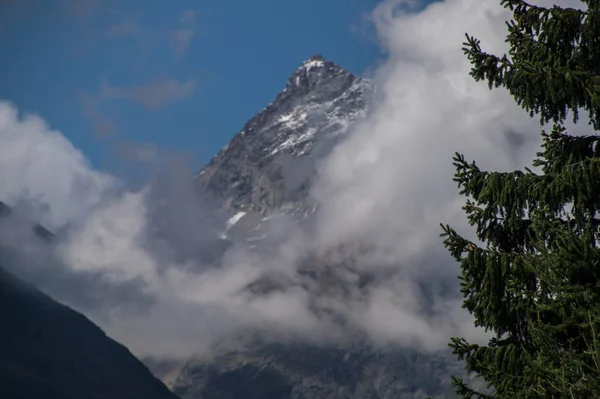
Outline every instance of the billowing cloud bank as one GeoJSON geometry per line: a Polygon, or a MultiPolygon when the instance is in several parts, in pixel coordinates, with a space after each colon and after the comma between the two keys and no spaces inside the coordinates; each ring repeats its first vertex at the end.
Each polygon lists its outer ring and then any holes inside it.
{"type": "Polygon", "coordinates": [[[309,311],[310,293],[299,286],[281,294],[251,299],[240,291],[268,269],[291,273],[295,260],[309,248],[322,250],[357,241],[371,249],[358,263],[359,267],[393,270],[392,275],[355,301],[340,302],[333,298],[323,299],[376,342],[417,345],[429,349],[445,348],[450,334],[474,335],[469,316],[461,311],[455,276],[459,270],[441,246],[439,222],[446,222],[465,228],[460,199],[452,179],[451,155],[457,150],[487,169],[510,170],[529,165],[540,142],[538,121],[527,116],[502,89],[490,91],[485,84],[476,84],[468,74],[470,67],[460,48],[466,31],[479,37],[488,51],[504,52],[505,22],[511,16],[493,0],[449,0],[413,13],[404,1],[382,1],[371,16],[389,59],[375,72],[377,95],[371,113],[350,130],[349,136],[321,163],[313,193],[320,206],[316,235],[311,239],[294,228],[284,228],[290,235],[278,255],[265,260],[238,248],[227,251],[220,268],[207,267],[202,257],[215,246],[213,239],[225,222],[215,215],[212,206],[194,191],[189,172],[179,164],[164,170],[139,191],[127,190],[118,178],[93,170],[83,156],[60,132],[49,128],[40,117],[20,115],[11,103],[0,102],[0,199],[16,205],[15,219],[27,214],[61,233],[57,250],[26,244],[28,233],[15,227],[0,227],[0,235],[7,254],[3,260],[7,267],[39,284],[53,295],[87,312],[114,336],[140,354],[185,356],[209,346],[214,340],[248,325],[270,322],[306,336],[324,336],[331,328],[309,311]]]}

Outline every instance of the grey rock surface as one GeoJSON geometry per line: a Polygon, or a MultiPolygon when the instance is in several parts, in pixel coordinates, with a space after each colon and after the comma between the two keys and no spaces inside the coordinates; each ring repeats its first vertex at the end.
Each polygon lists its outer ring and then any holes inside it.
{"type": "Polygon", "coordinates": [[[371,350],[367,348],[333,347],[314,345],[282,343],[256,343],[242,350],[230,350],[216,355],[209,361],[190,362],[180,369],[178,377],[171,387],[176,394],[183,398],[220,398],[224,399],[243,398],[253,399],[258,398],[298,399],[319,398],[335,399],[344,398],[382,398],[386,399],[425,398],[431,393],[434,397],[451,397],[447,380],[449,371],[455,366],[444,356],[423,356],[413,351],[371,350]]]}
{"type": "Polygon", "coordinates": [[[315,55],[306,61],[293,73],[284,89],[275,100],[244,125],[243,129],[195,176],[201,190],[208,190],[223,201],[227,209],[251,211],[263,214],[275,210],[293,209],[299,203],[306,200],[309,186],[314,170],[314,162],[323,157],[346,131],[351,123],[365,114],[366,105],[373,87],[368,81],[350,73],[319,55],[315,55]]]}

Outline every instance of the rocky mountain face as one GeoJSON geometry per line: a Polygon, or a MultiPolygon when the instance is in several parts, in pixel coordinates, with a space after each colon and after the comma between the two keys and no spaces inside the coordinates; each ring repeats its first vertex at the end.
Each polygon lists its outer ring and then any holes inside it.
{"type": "MultiPolygon", "coordinates": [[[[306,200],[315,161],[325,155],[339,137],[344,134],[351,123],[365,113],[367,100],[373,88],[369,82],[348,72],[319,55],[315,55],[303,63],[290,77],[284,89],[273,102],[251,119],[235,137],[195,176],[200,189],[209,191],[224,201],[226,207],[232,210],[251,211],[263,214],[275,210],[290,210],[306,200]]],[[[304,203],[303,211],[311,210],[304,203]]]]}
{"type": "MultiPolygon", "coordinates": [[[[222,240],[239,239],[251,248],[267,250],[272,241],[266,240],[266,225],[273,214],[286,214],[298,223],[305,223],[314,214],[315,206],[308,195],[315,173],[315,166],[347,132],[352,123],[365,114],[374,88],[370,82],[352,74],[316,54],[306,61],[293,73],[284,89],[275,100],[248,122],[236,136],[195,177],[199,190],[217,197],[231,217],[223,229],[222,240]]],[[[346,342],[329,345],[305,342],[277,342],[261,337],[260,333],[243,332],[220,345],[209,355],[177,362],[148,360],[147,364],[182,399],[236,398],[303,399],[331,398],[342,399],[452,397],[448,375],[459,373],[459,364],[446,354],[425,354],[413,349],[392,347],[383,349],[372,347],[359,332],[351,331],[349,326],[346,342]]],[[[319,307],[317,298],[330,297],[343,302],[351,295],[359,295],[380,277],[352,267],[352,248],[346,252],[336,249],[330,254],[312,254],[298,264],[296,276],[264,276],[248,286],[247,290],[253,295],[267,295],[274,291],[284,292],[291,286],[300,286],[315,299],[314,313],[342,326],[346,321],[329,309],[319,307]]]]}
{"type": "Polygon", "coordinates": [[[242,349],[217,351],[211,359],[196,360],[188,362],[180,368],[170,386],[173,391],[182,398],[225,399],[236,398],[243,399],[295,399],[314,398],[324,399],[377,398],[392,399],[427,398],[430,393],[435,397],[454,397],[447,380],[448,371],[457,367],[445,356],[423,356],[414,351],[399,352],[393,349],[373,350],[367,347],[356,347],[309,345],[305,343],[255,343],[242,349]]]}
{"type": "MultiPolygon", "coordinates": [[[[176,399],[175,395],[123,346],[107,337],[103,331],[82,315],[50,298],[0,267],[0,397],[8,399],[80,399],[84,398],[107,399],[176,399]]],[[[0,212],[7,209],[0,204],[0,212]]]]}

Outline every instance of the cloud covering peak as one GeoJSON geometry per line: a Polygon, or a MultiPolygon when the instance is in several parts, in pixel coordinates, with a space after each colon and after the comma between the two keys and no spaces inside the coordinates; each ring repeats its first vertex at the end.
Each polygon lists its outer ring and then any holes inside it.
{"type": "MultiPolygon", "coordinates": [[[[457,150],[487,169],[511,170],[530,165],[540,142],[538,122],[522,111],[505,91],[474,82],[468,73],[470,67],[460,48],[466,31],[482,39],[483,47],[492,52],[504,53],[505,21],[512,16],[494,0],[451,0],[433,3],[416,12],[407,1],[386,0],[375,9],[371,17],[389,59],[373,74],[377,90],[370,114],[351,128],[349,134],[319,165],[312,195],[319,205],[315,235],[308,235],[299,229],[285,228],[284,245],[267,260],[238,248],[227,250],[218,269],[199,260],[198,248],[213,249],[220,220],[209,203],[195,192],[188,171],[177,168],[163,173],[139,190],[128,190],[117,178],[94,170],[66,138],[35,116],[19,116],[15,106],[0,102],[0,199],[13,204],[25,200],[47,205],[45,213],[33,215],[53,227],[71,223],[57,249],[53,249],[50,256],[22,257],[12,267],[17,270],[27,260],[29,269],[54,267],[56,279],[70,277],[92,289],[69,296],[68,285],[44,283],[71,303],[83,307],[85,294],[117,298],[89,310],[112,335],[140,354],[185,355],[208,346],[217,338],[249,326],[271,325],[306,336],[331,337],[332,325],[311,310],[315,304],[335,311],[377,344],[417,345],[426,350],[444,349],[450,335],[473,335],[470,316],[461,311],[457,280],[458,268],[443,249],[439,234],[440,221],[466,228],[453,176],[451,157],[457,150]],[[342,278],[352,282],[358,272],[381,272],[383,277],[365,291],[355,290],[346,298],[325,295],[315,298],[310,286],[297,283],[287,291],[257,298],[248,297],[243,289],[267,272],[276,272],[291,280],[302,256],[357,243],[369,250],[352,252],[354,270],[345,270],[342,278]],[[127,301],[138,304],[143,311],[121,313],[127,301]],[[113,287],[128,287],[129,297],[113,287]]],[[[142,101],[145,90],[111,91],[111,95],[142,101]]]]}

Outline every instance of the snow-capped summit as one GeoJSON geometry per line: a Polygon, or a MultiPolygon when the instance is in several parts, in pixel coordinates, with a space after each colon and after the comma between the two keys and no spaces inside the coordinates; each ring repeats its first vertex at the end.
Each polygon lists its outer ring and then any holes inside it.
{"type": "Polygon", "coordinates": [[[319,54],[314,54],[314,55],[310,57],[310,58],[303,62],[299,69],[303,69],[307,71],[311,70],[313,68],[317,68],[326,66],[326,62],[323,56],[319,54]]]}
{"type": "Polygon", "coordinates": [[[284,93],[291,89],[300,87],[302,89],[312,89],[316,86],[322,83],[323,79],[327,80],[338,75],[342,76],[351,75],[350,73],[331,61],[326,60],[321,54],[314,54],[300,65],[290,77],[284,91],[284,93]]]}
{"type": "Polygon", "coordinates": [[[226,208],[264,213],[289,208],[297,208],[305,199],[309,180],[312,176],[314,161],[324,155],[337,139],[347,131],[349,125],[366,112],[367,98],[372,89],[369,82],[347,71],[316,53],[301,64],[291,75],[283,91],[276,96],[275,100],[244,125],[242,129],[210,162],[195,178],[199,186],[223,200],[226,208]]]}
{"type": "Polygon", "coordinates": [[[319,53],[315,53],[308,59],[302,64],[305,64],[311,62],[324,62],[325,60],[325,58],[319,53]]]}
{"type": "Polygon", "coordinates": [[[262,220],[264,215],[281,212],[299,219],[305,219],[316,211],[316,207],[308,197],[311,182],[315,174],[315,163],[327,154],[354,121],[365,114],[369,95],[372,91],[371,83],[351,73],[316,53],[301,64],[291,75],[283,91],[278,94],[274,100],[243,126],[240,132],[194,177],[201,190],[216,197],[221,201],[225,212],[234,223],[223,227],[222,239],[232,239],[239,234],[254,242],[257,237],[264,237],[265,224],[262,220]]]}

